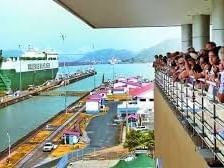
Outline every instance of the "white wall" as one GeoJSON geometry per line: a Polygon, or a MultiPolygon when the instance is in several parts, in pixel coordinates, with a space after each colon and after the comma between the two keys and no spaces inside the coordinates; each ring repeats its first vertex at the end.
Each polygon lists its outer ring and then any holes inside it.
{"type": "Polygon", "coordinates": [[[87,101],[86,104],[86,109],[87,113],[89,111],[99,111],[99,102],[97,102],[87,101]]]}

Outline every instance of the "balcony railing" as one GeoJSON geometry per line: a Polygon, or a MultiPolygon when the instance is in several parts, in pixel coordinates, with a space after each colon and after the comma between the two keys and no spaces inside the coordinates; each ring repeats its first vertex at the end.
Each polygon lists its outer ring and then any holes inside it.
{"type": "Polygon", "coordinates": [[[156,85],[158,86],[169,103],[175,108],[178,115],[178,118],[185,127],[189,128],[190,132],[192,136],[196,136],[201,141],[197,145],[199,149],[209,149],[212,153],[212,161],[224,165],[224,104],[218,102],[217,98],[215,93],[210,93],[206,91],[209,84],[213,89],[213,90],[217,89],[216,83],[211,82],[204,79],[198,79],[196,80],[192,77],[182,81],[177,82],[173,80],[173,78],[163,71],[156,71],[155,76],[156,85]]]}

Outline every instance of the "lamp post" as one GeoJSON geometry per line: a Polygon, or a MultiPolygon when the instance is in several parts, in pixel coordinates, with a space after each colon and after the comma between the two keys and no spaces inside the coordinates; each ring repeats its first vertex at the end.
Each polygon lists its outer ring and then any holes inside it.
{"type": "Polygon", "coordinates": [[[95,75],[97,74],[94,74],[94,90],[96,87],[96,78],[95,75]]]}
{"type": "Polygon", "coordinates": [[[115,79],[114,72],[115,74],[114,69],[114,64],[116,63],[113,63],[113,83],[115,79]]]}
{"type": "Polygon", "coordinates": [[[128,101],[126,99],[126,127],[128,133],[128,101]]]}
{"type": "Polygon", "coordinates": [[[22,81],[21,68],[21,57],[19,57],[19,62],[20,68],[19,81],[20,85],[19,86],[20,92],[22,89],[22,81]]]}
{"type": "Polygon", "coordinates": [[[11,152],[11,141],[9,133],[7,131],[8,143],[9,153],[8,154],[8,158],[10,158],[11,152]]]}
{"type": "MultiPolygon", "coordinates": [[[[65,96],[64,102],[65,106],[65,112],[67,115],[67,88],[66,87],[67,77],[65,76],[64,82],[65,96]]],[[[64,70],[65,68],[65,60],[64,62],[64,70]]]]}

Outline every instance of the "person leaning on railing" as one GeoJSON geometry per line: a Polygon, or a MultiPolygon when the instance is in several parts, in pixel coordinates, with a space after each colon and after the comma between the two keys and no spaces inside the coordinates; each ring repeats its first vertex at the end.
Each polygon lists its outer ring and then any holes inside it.
{"type": "Polygon", "coordinates": [[[167,67],[167,57],[166,56],[158,55],[160,56],[156,55],[155,56],[155,61],[153,62],[153,66],[155,69],[156,70],[161,70],[167,67]]]}
{"type": "MultiPolygon", "coordinates": [[[[209,58],[209,62],[211,66],[211,67],[208,72],[208,73],[205,74],[205,80],[212,81],[210,82],[218,83],[218,79],[219,67],[218,69],[219,63],[218,53],[217,49],[214,49],[210,50],[208,54],[209,58]]],[[[213,95],[217,95],[217,87],[212,84],[209,84],[208,90],[208,94],[209,93],[213,95]]]]}
{"type": "Polygon", "coordinates": [[[199,57],[196,52],[191,52],[189,53],[188,53],[184,55],[183,54],[183,58],[179,58],[184,60],[184,69],[180,74],[178,78],[179,80],[183,80],[189,78],[189,76],[193,76],[197,79],[202,77],[202,71],[203,71],[200,64],[199,63],[198,57],[199,59],[199,57]]]}
{"type": "Polygon", "coordinates": [[[158,55],[155,55],[154,58],[155,60],[153,62],[153,67],[156,68],[159,62],[158,58],[159,60],[158,55]]]}
{"type": "Polygon", "coordinates": [[[219,50],[218,55],[220,60],[219,69],[220,73],[219,71],[219,88],[217,96],[220,102],[223,103],[224,103],[224,47],[222,46],[219,50]]]}

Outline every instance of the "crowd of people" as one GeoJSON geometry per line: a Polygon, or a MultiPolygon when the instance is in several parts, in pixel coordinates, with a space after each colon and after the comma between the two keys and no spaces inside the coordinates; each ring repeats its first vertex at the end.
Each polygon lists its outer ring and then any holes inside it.
{"type": "Polygon", "coordinates": [[[165,71],[172,77],[174,81],[182,81],[191,78],[197,79],[202,78],[209,81],[212,81],[217,86],[209,85],[206,88],[206,89],[216,95],[221,103],[224,103],[224,46],[216,46],[216,43],[212,42],[207,42],[204,49],[202,49],[198,52],[192,47],[188,48],[186,53],[181,52],[167,53],[166,56],[160,55],[155,55],[155,60],[153,63],[153,67],[157,70],[161,70],[165,71]]]}

